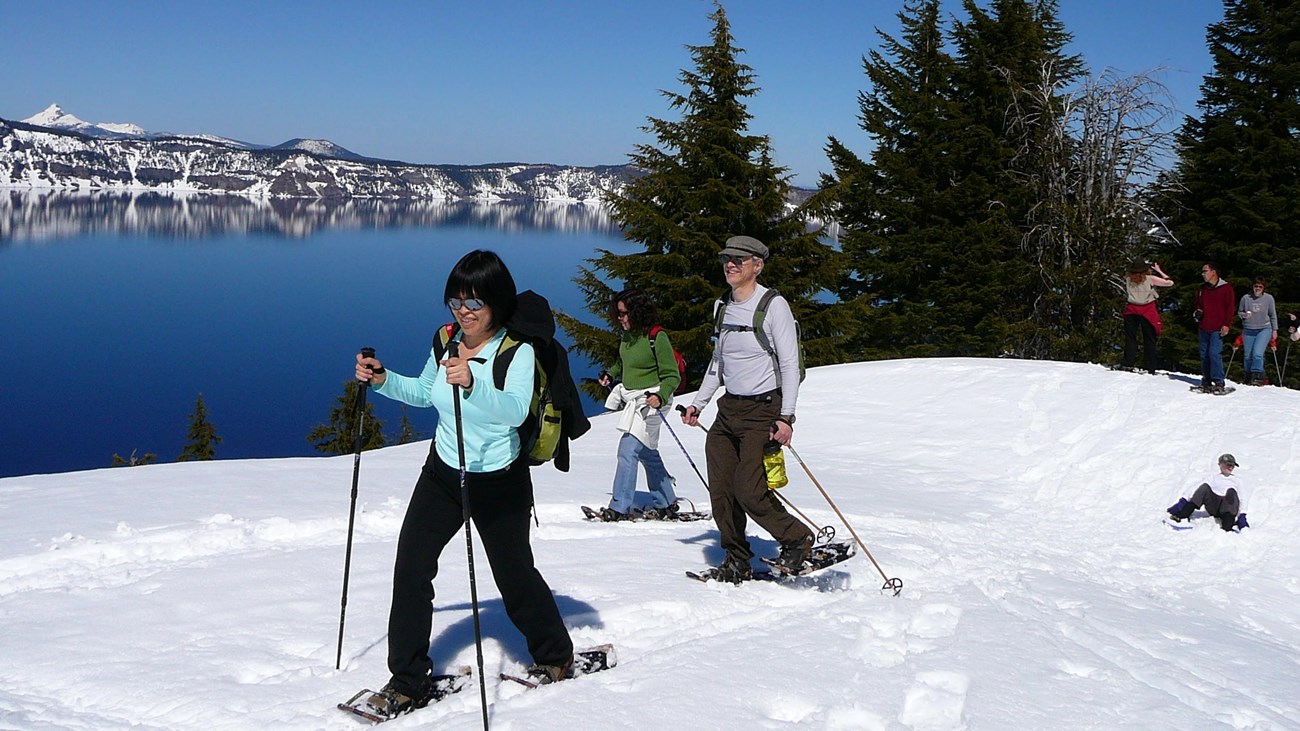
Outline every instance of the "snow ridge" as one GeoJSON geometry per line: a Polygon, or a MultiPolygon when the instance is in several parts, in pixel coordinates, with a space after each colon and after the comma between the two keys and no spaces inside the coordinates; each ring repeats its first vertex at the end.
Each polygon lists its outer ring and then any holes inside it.
{"type": "MultiPolygon", "coordinates": [[[[811,368],[802,389],[795,447],[888,574],[906,582],[901,597],[880,591],[881,576],[864,555],[793,584],[699,585],[681,574],[722,560],[717,533],[709,523],[587,523],[576,506],[607,501],[617,442],[617,417],[601,415],[574,449],[572,471],[533,470],[538,526],[532,532],[533,548],[577,645],[614,642],[620,667],[537,694],[490,678],[528,662],[527,648],[504,614],[478,541],[474,541],[492,725],[541,731],[601,728],[817,728],[821,729],[1150,728],[1292,729],[1300,725],[1293,673],[1300,650],[1300,422],[1300,392],[1274,388],[1245,389],[1222,399],[1191,394],[1181,374],[1137,375],[1090,365],[1004,360],[928,359],[811,368]],[[1251,530],[1170,532],[1158,516],[1225,451],[1234,452],[1253,485],[1251,530]]],[[[0,480],[0,652],[0,728],[355,729],[332,704],[385,681],[385,632],[394,544],[409,493],[430,446],[425,442],[364,453],[341,672],[333,670],[352,456],[182,463],[0,480]]],[[[464,542],[452,541],[440,561],[431,657],[438,668],[475,664],[464,542]]],[[[481,726],[477,691],[392,722],[399,728],[473,729],[481,726]]],[[[790,484],[781,491],[814,521],[847,530],[789,455],[790,484]]],[[[659,444],[681,495],[707,506],[707,495],[674,442],[659,444]]],[[[703,430],[673,427],[697,463],[703,456],[703,430]]],[[[754,551],[771,556],[779,546],[751,526],[754,551]]]]}

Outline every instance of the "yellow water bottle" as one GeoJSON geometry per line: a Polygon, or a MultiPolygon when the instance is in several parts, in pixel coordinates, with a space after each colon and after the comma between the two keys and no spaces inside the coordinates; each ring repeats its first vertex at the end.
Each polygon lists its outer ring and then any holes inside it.
{"type": "Polygon", "coordinates": [[[767,482],[769,489],[778,489],[788,484],[782,445],[775,440],[770,440],[765,446],[763,452],[763,459],[767,482]]]}

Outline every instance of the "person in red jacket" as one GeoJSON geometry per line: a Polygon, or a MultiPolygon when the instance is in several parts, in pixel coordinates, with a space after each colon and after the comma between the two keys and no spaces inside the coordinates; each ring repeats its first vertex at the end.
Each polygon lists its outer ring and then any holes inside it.
{"type": "Polygon", "coordinates": [[[1201,390],[1211,393],[1221,393],[1225,387],[1225,376],[1222,356],[1223,338],[1227,335],[1235,314],[1236,301],[1232,286],[1220,277],[1217,265],[1208,261],[1200,268],[1204,283],[1196,295],[1194,317],[1199,323],[1198,343],[1202,369],[1201,390]]]}

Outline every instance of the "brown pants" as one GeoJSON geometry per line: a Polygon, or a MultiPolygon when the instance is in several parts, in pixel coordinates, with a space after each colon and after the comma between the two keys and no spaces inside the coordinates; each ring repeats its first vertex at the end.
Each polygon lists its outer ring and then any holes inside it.
{"type": "Polygon", "coordinates": [[[754,556],[746,537],[747,515],[782,544],[798,541],[812,535],[812,531],[788,512],[768,487],[762,459],[763,448],[770,439],[772,422],[780,415],[781,398],[778,391],[765,401],[746,400],[725,395],[718,400],[718,415],[706,438],[706,457],[712,513],[721,536],[721,545],[730,557],[748,562],[754,556]]]}

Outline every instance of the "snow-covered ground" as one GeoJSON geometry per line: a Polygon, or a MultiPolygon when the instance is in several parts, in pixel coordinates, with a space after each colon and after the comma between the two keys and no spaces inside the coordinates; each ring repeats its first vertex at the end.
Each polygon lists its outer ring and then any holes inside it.
{"type": "MultiPolygon", "coordinates": [[[[901,597],[881,592],[882,576],[863,554],[795,586],[761,582],[738,586],[692,583],[682,573],[721,559],[713,524],[591,524],[577,508],[607,502],[617,436],[614,418],[602,417],[576,447],[573,472],[534,469],[540,526],[533,531],[535,551],[578,645],[611,642],[618,647],[618,669],[534,692],[494,678],[527,662],[523,640],[505,618],[481,551],[477,557],[491,726],[498,729],[962,729],[1300,729],[1300,524],[1300,392],[1246,387],[1225,398],[1188,393],[1188,376],[1143,376],[1072,364],[955,359],[878,362],[814,369],[804,383],[795,446],[888,575],[905,581],[901,597]],[[1241,477],[1255,487],[1248,531],[1228,535],[1204,520],[1196,530],[1174,532],[1159,517],[1182,489],[1199,483],[1225,450],[1237,455],[1241,477]]],[[[396,533],[427,443],[364,454],[341,672],[333,669],[353,457],[174,464],[0,479],[0,729],[351,729],[359,723],[333,706],[359,688],[385,683],[385,622],[396,533]]],[[[475,658],[464,541],[456,540],[442,554],[431,655],[437,666],[473,665],[475,658]]],[[[481,728],[478,686],[391,724],[387,728],[481,728]]],[[[798,464],[787,456],[792,483],[783,492],[819,523],[840,523],[798,464]]],[[[706,508],[705,490],[668,433],[660,446],[682,494],[706,508]]],[[[703,468],[703,432],[671,424],[703,468]]],[[[769,537],[750,528],[760,555],[777,550],[769,537]]]]}

